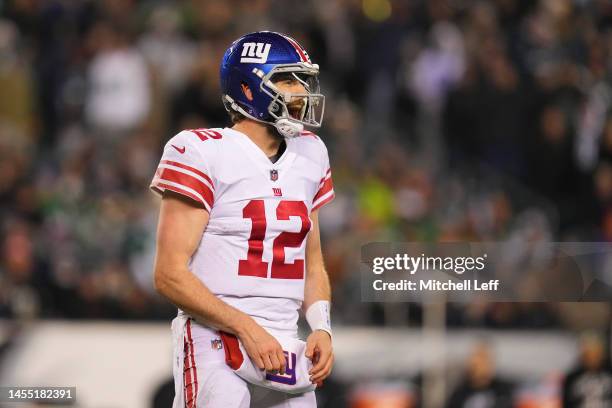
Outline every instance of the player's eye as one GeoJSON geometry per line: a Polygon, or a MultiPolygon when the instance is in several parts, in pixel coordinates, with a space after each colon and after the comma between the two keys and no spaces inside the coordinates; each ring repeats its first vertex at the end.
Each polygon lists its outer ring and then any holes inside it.
{"type": "Polygon", "coordinates": [[[282,74],[277,74],[272,77],[272,82],[275,83],[292,84],[299,81],[290,73],[280,73],[282,74]]]}
{"type": "Polygon", "coordinates": [[[304,83],[308,83],[310,81],[311,77],[310,75],[302,73],[296,73],[295,76],[296,79],[304,83]]]}
{"type": "Polygon", "coordinates": [[[303,73],[297,73],[295,74],[299,80],[308,92],[318,92],[318,81],[317,77],[309,74],[303,73]]]}

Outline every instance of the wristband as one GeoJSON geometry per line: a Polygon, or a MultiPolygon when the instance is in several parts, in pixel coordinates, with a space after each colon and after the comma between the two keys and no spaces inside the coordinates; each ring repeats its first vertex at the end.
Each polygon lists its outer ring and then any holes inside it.
{"type": "Polygon", "coordinates": [[[312,331],[318,330],[322,330],[327,332],[331,338],[332,334],[330,320],[330,302],[328,301],[321,300],[315,302],[310,306],[306,312],[305,316],[308,323],[312,331]]]}

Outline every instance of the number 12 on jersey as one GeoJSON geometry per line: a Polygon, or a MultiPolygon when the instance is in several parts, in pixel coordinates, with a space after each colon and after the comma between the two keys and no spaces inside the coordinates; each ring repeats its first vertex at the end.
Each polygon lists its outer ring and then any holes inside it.
{"type": "MultiPolygon", "coordinates": [[[[295,259],[293,263],[285,263],[285,247],[296,248],[301,246],[311,226],[307,208],[303,201],[280,201],[276,209],[276,220],[289,220],[290,215],[300,217],[301,221],[301,228],[299,232],[282,231],[273,241],[273,257],[270,277],[277,279],[304,279],[304,259],[295,259]]],[[[238,274],[242,276],[250,276],[267,278],[268,262],[263,260],[263,242],[265,238],[267,225],[264,200],[252,200],[243,208],[243,217],[252,220],[252,228],[248,243],[247,260],[239,260],[238,274]]]]}

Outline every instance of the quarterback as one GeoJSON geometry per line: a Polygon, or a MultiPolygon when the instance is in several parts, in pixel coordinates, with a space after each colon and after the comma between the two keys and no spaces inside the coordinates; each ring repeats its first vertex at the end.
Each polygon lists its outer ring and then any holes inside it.
{"type": "Polygon", "coordinates": [[[319,69],[295,40],[283,34],[271,32],[255,32],[237,39],[224,54],[220,69],[222,99],[233,124],[230,128],[194,129],[182,131],[167,142],[150,188],[162,195],[158,229],[154,277],[156,289],[180,309],[173,322],[175,399],[173,407],[241,408],[252,407],[316,407],[314,390],[330,374],[333,363],[329,280],[323,264],[317,211],[334,198],[327,148],[318,136],[305,130],[303,126],[320,127],[323,114],[325,97],[319,93],[318,77],[319,69]],[[304,342],[297,337],[297,323],[300,308],[313,331],[304,342]]]}

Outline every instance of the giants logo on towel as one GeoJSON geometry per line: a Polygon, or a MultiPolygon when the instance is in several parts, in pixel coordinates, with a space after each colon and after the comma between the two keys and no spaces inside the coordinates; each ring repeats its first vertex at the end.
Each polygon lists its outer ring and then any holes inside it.
{"type": "Polygon", "coordinates": [[[285,355],[287,364],[286,363],[285,375],[275,374],[266,374],[266,380],[280,383],[290,385],[295,385],[297,381],[296,374],[296,364],[297,358],[295,353],[290,353],[290,356],[287,351],[283,351],[284,355],[285,355]]]}

